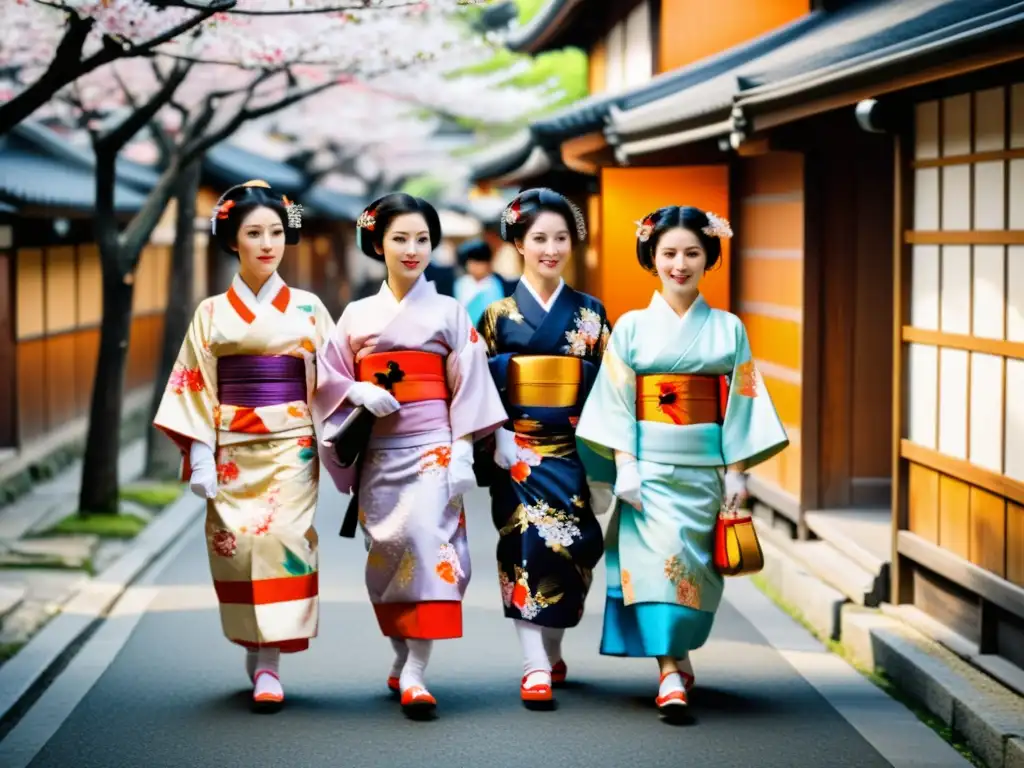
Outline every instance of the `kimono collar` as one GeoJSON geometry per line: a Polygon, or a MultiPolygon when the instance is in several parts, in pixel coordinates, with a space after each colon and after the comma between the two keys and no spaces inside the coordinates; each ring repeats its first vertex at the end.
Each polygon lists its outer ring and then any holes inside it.
{"type": "Polygon", "coordinates": [[[565,284],[561,277],[558,285],[547,301],[543,301],[524,274],[520,279],[520,281],[532,296],[540,308],[546,313],[550,311],[562,291],[565,284]]]}
{"type": "Polygon", "coordinates": [[[276,270],[255,295],[239,274],[236,274],[227,293],[227,297],[233,308],[245,322],[250,323],[255,319],[255,311],[269,302],[274,307],[282,313],[286,311],[290,300],[290,290],[276,270]]]}
{"type": "Polygon", "coordinates": [[[427,280],[422,273],[414,283],[408,292],[400,301],[396,298],[388,285],[386,280],[382,282],[382,286],[377,295],[382,299],[394,305],[400,306],[411,299],[414,301],[436,293],[436,289],[433,283],[427,280]]]}
{"type": "Polygon", "coordinates": [[[707,313],[710,309],[702,295],[698,293],[698,295],[687,311],[681,316],[677,314],[676,310],[671,307],[659,291],[655,291],[649,305],[649,309],[671,318],[678,323],[691,319],[695,319],[707,313]]]}

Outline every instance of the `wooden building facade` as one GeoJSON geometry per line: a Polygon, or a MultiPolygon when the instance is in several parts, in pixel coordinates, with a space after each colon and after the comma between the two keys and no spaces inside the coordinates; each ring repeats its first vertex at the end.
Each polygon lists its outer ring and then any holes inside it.
{"type": "MultiPolygon", "coordinates": [[[[657,205],[688,202],[729,216],[736,232],[722,277],[710,276],[712,303],[738,313],[748,329],[756,361],[793,443],[784,453],[751,472],[749,486],[757,508],[797,539],[835,537],[838,557],[872,570],[879,586],[874,599],[903,605],[956,634],[951,646],[999,674],[1007,662],[1024,668],[1024,408],[1024,230],[1024,16],[1013,2],[938,0],[889,4],[857,0],[759,4],[758,12],[717,12],[691,44],[667,49],[662,41],[683,38],[668,25],[697,13],[696,4],[663,0],[652,13],[653,79],[532,124],[534,145],[600,182],[589,215],[600,217],[588,269],[613,315],[646,302],[654,283],[638,279],[633,254],[633,221],[657,205]]],[[[590,40],[595,90],[608,66],[608,30],[590,40]]]]}

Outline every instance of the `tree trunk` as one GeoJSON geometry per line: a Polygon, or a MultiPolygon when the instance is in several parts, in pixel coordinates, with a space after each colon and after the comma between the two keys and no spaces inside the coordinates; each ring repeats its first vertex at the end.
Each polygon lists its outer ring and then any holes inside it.
{"type": "Polygon", "coordinates": [[[111,259],[103,258],[103,299],[100,344],[92,397],[79,503],[81,513],[118,513],[119,491],[118,464],[120,450],[120,423],[122,412],[126,363],[131,325],[134,281],[125,279],[111,259]]]}
{"type": "MultiPolygon", "coordinates": [[[[164,316],[162,347],[150,409],[150,420],[155,417],[165,390],[164,384],[169,378],[183,339],[187,332],[193,313],[194,258],[196,201],[200,189],[201,158],[184,168],[174,187],[177,214],[166,310],[164,316]]],[[[173,478],[177,476],[181,458],[178,448],[162,433],[151,426],[147,434],[145,477],[157,479],[173,478]]]]}

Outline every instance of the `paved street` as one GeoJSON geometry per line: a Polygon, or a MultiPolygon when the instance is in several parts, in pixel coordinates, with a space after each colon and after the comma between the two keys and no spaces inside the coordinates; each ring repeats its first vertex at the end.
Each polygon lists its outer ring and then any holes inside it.
{"type": "Polygon", "coordinates": [[[5,767],[158,768],[290,765],[302,768],[384,766],[517,768],[541,764],[565,767],[714,765],[722,768],[909,767],[967,766],[940,739],[771,605],[747,580],[731,581],[710,644],[693,656],[699,685],[692,696],[693,723],[676,727],[660,722],[653,705],[657,679],[655,661],[607,659],[597,654],[604,585],[603,572],[596,578],[584,623],[568,635],[565,647],[572,685],[559,693],[556,712],[528,712],[519,703],[520,661],[513,626],[500,615],[492,552],[494,540],[483,491],[470,497],[468,515],[475,570],[466,603],[465,638],[436,645],[427,680],[439,701],[439,719],[427,723],[407,721],[383,685],[391,659],[389,644],[379,634],[361,582],[365,555],[361,540],[341,540],[336,534],[346,501],[330,488],[321,500],[322,604],[320,634],[309,652],[282,660],[287,707],[273,717],[251,714],[241,651],[222,639],[198,522],[122,600],[110,618],[0,745],[0,765],[5,767]]]}

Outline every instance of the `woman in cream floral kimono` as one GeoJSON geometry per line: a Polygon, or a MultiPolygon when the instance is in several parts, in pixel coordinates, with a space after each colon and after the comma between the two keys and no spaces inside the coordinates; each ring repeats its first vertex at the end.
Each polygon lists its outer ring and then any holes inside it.
{"type": "Polygon", "coordinates": [[[253,181],[229,189],[213,208],[212,231],[221,248],[239,258],[239,271],[227,292],[204,300],[194,314],[154,421],[181,449],[185,459],[184,476],[194,493],[207,500],[206,541],[223,630],[229,640],[247,649],[246,666],[258,705],[280,706],[284,696],[278,669],[280,653],[304,651],[318,631],[318,538],[312,523],[318,496],[319,467],[313,423],[308,405],[316,385],[315,351],[335,327],[321,301],[314,294],[288,287],[277,273],[286,245],[298,242],[302,208],[272,193],[267,182],[253,181]]]}

